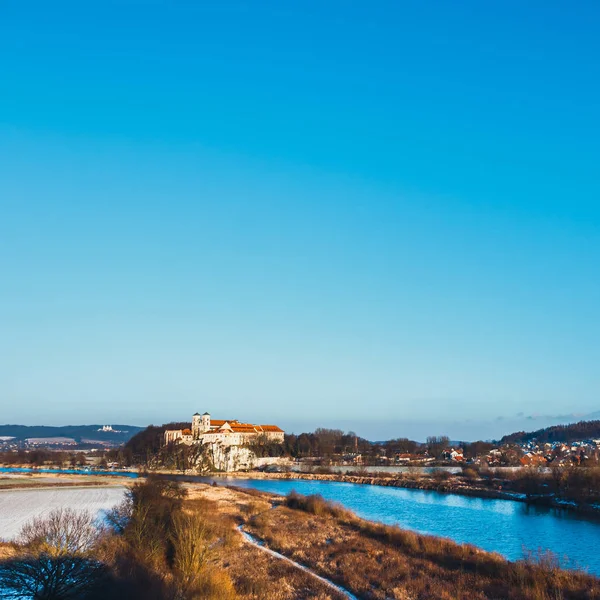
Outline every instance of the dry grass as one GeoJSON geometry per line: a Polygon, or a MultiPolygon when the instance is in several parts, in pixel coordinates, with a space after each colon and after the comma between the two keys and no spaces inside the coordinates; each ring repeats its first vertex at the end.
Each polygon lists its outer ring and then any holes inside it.
{"type": "Polygon", "coordinates": [[[318,600],[342,600],[343,596],[335,593],[316,579],[281,560],[276,559],[268,555],[259,549],[246,544],[241,544],[235,552],[223,555],[219,566],[229,574],[234,583],[239,598],[245,600],[295,600],[299,598],[318,600]]]}
{"type": "Polygon", "coordinates": [[[508,562],[499,555],[485,552],[468,545],[460,545],[448,540],[418,534],[360,519],[345,509],[330,505],[321,498],[292,496],[287,502],[291,507],[283,506],[255,517],[247,528],[273,548],[349,589],[362,598],[383,599],[428,599],[432,598],[476,600],[504,598],[519,600],[573,600],[600,598],[600,580],[584,574],[562,570],[550,560],[538,565],[535,561],[508,562]]]}
{"type": "Polygon", "coordinates": [[[15,545],[11,543],[0,542],[0,561],[8,559],[14,557],[17,553],[15,545]]]}
{"type": "Polygon", "coordinates": [[[48,488],[77,487],[105,487],[113,484],[101,480],[97,481],[54,481],[18,478],[5,478],[0,480],[0,490],[22,489],[37,488],[48,488]]]}
{"type": "MultiPolygon", "coordinates": [[[[314,600],[341,600],[344,596],[335,593],[313,577],[282,561],[267,555],[259,549],[244,543],[240,535],[235,529],[236,525],[243,521],[247,522],[253,518],[270,511],[272,497],[264,493],[239,489],[234,490],[222,487],[192,485],[189,489],[188,499],[184,504],[184,510],[186,514],[206,517],[212,539],[216,541],[210,571],[221,575],[210,575],[213,579],[227,578],[233,587],[223,587],[223,600],[236,598],[240,600],[295,600],[299,598],[314,600]]],[[[216,585],[212,587],[208,585],[204,591],[207,598],[212,598],[210,589],[221,589],[216,585]]]]}
{"type": "MultiPolygon", "coordinates": [[[[600,600],[600,580],[584,574],[561,570],[551,555],[512,564],[497,554],[488,553],[474,547],[363,520],[341,506],[329,503],[317,496],[305,497],[292,494],[285,499],[254,490],[237,489],[189,483],[180,515],[175,522],[174,533],[182,528],[188,533],[179,540],[171,538],[173,555],[158,566],[140,560],[123,536],[107,535],[97,549],[98,558],[113,569],[116,577],[134,582],[145,600],[172,598],[219,600],[341,600],[343,594],[335,592],[309,574],[244,542],[235,527],[240,524],[270,547],[350,590],[359,598],[373,600],[423,600],[427,599],[464,600],[508,599],[513,600],[600,600]],[[199,555],[197,544],[202,544],[207,553],[199,555]]],[[[0,560],[14,556],[14,544],[0,545],[0,560]]]]}

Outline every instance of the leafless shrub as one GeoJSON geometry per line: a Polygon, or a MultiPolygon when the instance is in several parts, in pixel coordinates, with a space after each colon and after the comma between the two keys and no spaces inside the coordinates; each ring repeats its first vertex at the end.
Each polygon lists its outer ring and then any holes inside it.
{"type": "Polygon", "coordinates": [[[39,553],[43,553],[53,557],[68,556],[79,556],[88,554],[99,539],[99,530],[95,518],[88,512],[69,509],[56,509],[46,517],[38,517],[23,526],[18,541],[24,546],[39,553]]]}
{"type": "Polygon", "coordinates": [[[84,598],[91,590],[96,588],[106,576],[107,568],[93,556],[93,552],[98,543],[101,533],[93,516],[89,512],[58,508],[45,517],[35,518],[23,527],[19,537],[19,542],[15,547],[15,555],[10,559],[0,563],[0,589],[4,597],[42,599],[46,600],[59,599],[84,598]]]}
{"type": "Polygon", "coordinates": [[[452,477],[452,473],[442,469],[437,469],[433,471],[432,476],[434,480],[441,483],[447,481],[452,477]]]}
{"type": "Polygon", "coordinates": [[[477,470],[475,468],[471,467],[463,467],[462,470],[462,474],[466,479],[471,481],[475,480],[479,478],[479,474],[477,470]]]}
{"type": "Polygon", "coordinates": [[[81,600],[88,597],[91,592],[99,587],[107,575],[107,569],[102,563],[90,558],[78,556],[40,554],[39,556],[31,555],[6,561],[0,564],[0,589],[3,598],[42,600],[81,600]]]}
{"type": "Polygon", "coordinates": [[[159,530],[156,526],[149,506],[141,506],[136,509],[135,518],[132,518],[125,532],[125,538],[135,552],[145,556],[145,559],[149,562],[157,563],[164,557],[165,549],[165,542],[164,533],[159,530]]]}
{"type": "Polygon", "coordinates": [[[213,547],[213,538],[204,520],[197,515],[181,514],[175,518],[171,536],[174,552],[174,568],[178,584],[184,596],[191,590],[197,587],[200,576],[214,552],[213,547]]]}
{"type": "Polygon", "coordinates": [[[127,526],[131,519],[133,511],[133,503],[131,495],[127,495],[125,499],[118,505],[106,513],[105,520],[108,526],[113,529],[114,532],[118,534],[123,534],[127,526]]]}

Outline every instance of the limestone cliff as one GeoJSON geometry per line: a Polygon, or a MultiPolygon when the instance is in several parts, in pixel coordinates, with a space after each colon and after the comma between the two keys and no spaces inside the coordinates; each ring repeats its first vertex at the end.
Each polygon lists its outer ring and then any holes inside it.
{"type": "Polygon", "coordinates": [[[219,443],[213,443],[204,445],[204,463],[202,467],[208,466],[205,462],[209,462],[213,470],[225,472],[230,472],[244,470],[249,470],[255,467],[257,463],[257,459],[256,455],[251,449],[246,446],[241,446],[223,445],[219,443]]]}

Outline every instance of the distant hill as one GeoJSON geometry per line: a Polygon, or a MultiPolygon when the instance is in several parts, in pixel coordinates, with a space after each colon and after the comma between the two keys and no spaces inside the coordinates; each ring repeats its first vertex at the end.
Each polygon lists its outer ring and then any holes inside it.
{"type": "Polygon", "coordinates": [[[144,428],[130,425],[112,425],[113,431],[101,431],[103,425],[85,425],[53,427],[54,426],[34,426],[14,425],[9,424],[5,425],[0,425],[0,437],[5,436],[15,437],[18,440],[23,440],[27,438],[71,438],[79,443],[83,440],[87,440],[102,441],[114,443],[125,443],[144,428]]]}
{"type": "Polygon", "coordinates": [[[591,439],[600,439],[600,420],[592,420],[590,421],[582,421],[575,423],[564,425],[555,425],[531,432],[525,432],[523,431],[504,436],[500,441],[502,443],[522,443],[534,440],[541,443],[564,442],[570,442],[591,439]]]}

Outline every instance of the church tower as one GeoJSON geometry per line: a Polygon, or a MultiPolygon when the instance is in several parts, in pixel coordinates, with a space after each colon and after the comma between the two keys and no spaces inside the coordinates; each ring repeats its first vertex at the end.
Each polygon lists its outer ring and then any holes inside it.
{"type": "Polygon", "coordinates": [[[202,431],[202,421],[203,417],[199,413],[195,413],[192,418],[192,435],[193,439],[198,439],[199,435],[202,431]]]}
{"type": "Polygon", "coordinates": [[[201,416],[202,422],[202,432],[206,432],[210,431],[210,422],[211,420],[210,415],[207,411],[201,416]]]}

